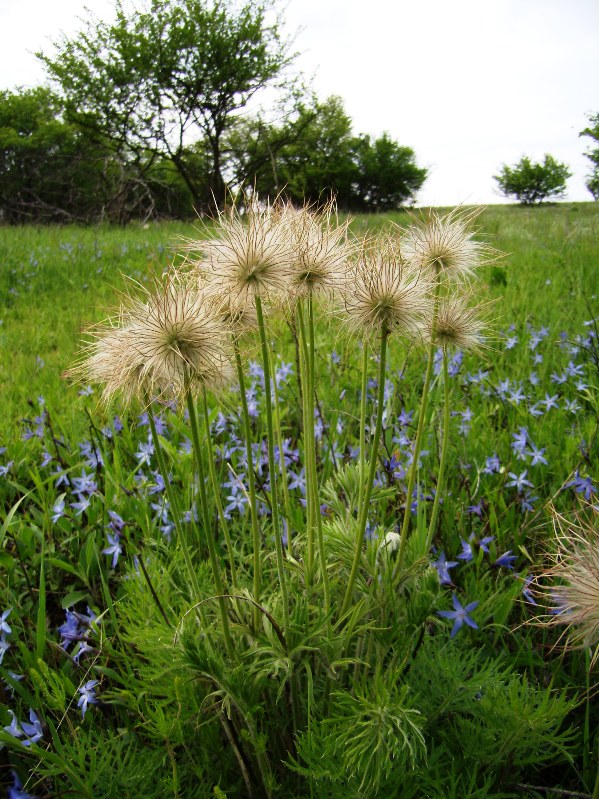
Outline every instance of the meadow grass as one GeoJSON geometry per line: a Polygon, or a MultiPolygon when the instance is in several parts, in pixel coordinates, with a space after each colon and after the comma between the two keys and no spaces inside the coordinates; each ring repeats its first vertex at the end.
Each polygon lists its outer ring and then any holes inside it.
{"type": "MultiPolygon", "coordinates": [[[[599,206],[591,204],[486,208],[477,220],[480,238],[507,255],[481,268],[476,293],[493,302],[494,326],[486,353],[452,357],[447,378],[450,401],[447,477],[429,552],[427,532],[440,471],[444,391],[441,360],[436,359],[415,493],[405,496],[427,355],[391,342],[384,382],[378,381],[376,352],[367,350],[367,427],[372,438],[379,407],[382,448],[373,447],[376,476],[367,504],[359,461],[362,340],[342,334],[317,308],[313,374],[316,394],[315,463],[309,466],[297,372],[309,381],[309,351],[298,357],[286,322],[277,321],[269,332],[278,396],[274,425],[287,488],[280,500],[291,548],[283,572],[270,522],[268,479],[276,453],[267,451],[264,418],[268,394],[257,338],[243,350],[264,552],[261,602],[253,604],[255,563],[239,397],[235,390],[210,402],[199,448],[180,412],[155,408],[155,419],[138,408],[102,407],[93,393],[61,376],[76,356],[84,327],[104,319],[122,291],[165,271],[181,249],[179,237],[197,237],[197,225],[167,224],[113,228],[0,228],[3,267],[0,276],[2,364],[0,375],[1,502],[1,674],[4,681],[0,726],[11,784],[25,783],[27,795],[223,797],[482,797],[550,796],[552,787],[597,799],[598,718],[590,639],[574,652],[557,645],[563,628],[529,623],[547,616],[540,604],[552,587],[541,576],[559,545],[551,530],[555,511],[587,533],[596,522],[598,383],[599,206]],[[192,537],[196,510],[204,521],[225,515],[233,540],[216,539],[226,581],[233,579],[229,611],[215,601],[215,553],[192,537]],[[304,498],[311,471],[317,474],[321,519],[307,517],[326,545],[327,556],[314,544],[312,576],[304,582],[304,498]],[[199,507],[195,470],[216,466],[208,496],[199,507]],[[360,521],[366,523],[366,539],[355,561],[353,536],[360,521]],[[404,518],[411,528],[406,553],[395,548],[404,518]],[[234,632],[224,634],[221,613],[234,632]],[[175,502],[186,515],[175,519],[175,502]],[[352,511],[367,507],[361,521],[352,511]]],[[[354,233],[411,223],[408,213],[353,219],[354,233]]]]}

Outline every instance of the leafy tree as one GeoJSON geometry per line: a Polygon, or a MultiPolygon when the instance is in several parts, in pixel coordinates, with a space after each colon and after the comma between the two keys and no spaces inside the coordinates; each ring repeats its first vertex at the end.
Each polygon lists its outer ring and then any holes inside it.
{"type": "Polygon", "coordinates": [[[586,185],[595,200],[599,200],[599,113],[589,116],[590,126],[581,131],[580,136],[589,136],[597,146],[584,154],[591,162],[593,171],[588,175],[586,185]]]}
{"type": "Polygon", "coordinates": [[[244,120],[231,133],[228,143],[235,183],[239,185],[252,185],[262,194],[274,195],[281,191],[294,202],[318,201],[328,194],[335,194],[340,209],[370,211],[387,210],[398,207],[415,194],[426,178],[426,170],[416,167],[413,149],[401,146],[386,134],[374,140],[365,135],[355,136],[352,131],[352,122],[345,110],[341,98],[332,96],[322,102],[313,97],[310,103],[300,105],[296,116],[281,126],[264,124],[261,120],[244,120]]]}
{"type": "Polygon", "coordinates": [[[73,38],[64,38],[56,44],[54,56],[39,54],[51,78],[58,83],[64,95],[68,117],[111,140],[118,152],[141,159],[149,153],[170,160],[187,186],[199,211],[207,206],[211,194],[217,206],[223,203],[225,193],[222,142],[236,115],[258,91],[274,83],[292,59],[276,22],[268,23],[265,18],[275,0],[248,1],[241,5],[229,0],[147,0],[141,11],[126,12],[122,0],[116,0],[116,19],[109,23],[89,18],[84,29],[73,38]],[[208,193],[188,159],[190,145],[203,138],[211,156],[208,193]]]}
{"type": "Polygon", "coordinates": [[[572,175],[566,164],[559,162],[550,155],[546,154],[542,163],[532,163],[529,157],[523,156],[519,162],[511,167],[504,164],[499,174],[494,177],[498,184],[502,194],[507,197],[514,196],[522,205],[532,205],[540,203],[546,199],[563,197],[566,189],[566,181],[572,175]]]}
{"type": "Polygon", "coordinates": [[[105,165],[104,160],[106,153],[99,145],[93,145],[73,126],[63,121],[61,100],[47,88],[37,88],[13,92],[6,90],[0,92],[0,216],[5,222],[46,221],[66,221],[85,218],[90,205],[97,198],[97,183],[105,165]]]}
{"type": "Polygon", "coordinates": [[[410,147],[401,146],[390,138],[386,132],[372,142],[369,135],[362,135],[354,142],[354,148],[357,177],[355,189],[356,197],[355,202],[366,210],[375,211],[391,210],[399,207],[409,200],[413,199],[417,191],[422,187],[427,175],[427,170],[416,165],[414,152],[410,147]]]}

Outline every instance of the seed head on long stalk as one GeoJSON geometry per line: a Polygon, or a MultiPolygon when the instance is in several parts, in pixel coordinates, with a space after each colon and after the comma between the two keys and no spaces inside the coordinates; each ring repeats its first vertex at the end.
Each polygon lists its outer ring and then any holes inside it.
{"type": "Polygon", "coordinates": [[[463,281],[473,277],[477,268],[482,264],[499,258],[499,253],[487,245],[474,239],[472,224],[479,211],[458,208],[443,216],[432,210],[422,219],[410,225],[401,235],[401,244],[404,255],[418,268],[423,270],[430,269],[438,277],[453,281],[463,281]]]}
{"type": "Polygon", "coordinates": [[[90,381],[103,383],[105,399],[119,392],[127,402],[136,396],[144,400],[151,394],[180,397],[188,390],[205,386],[212,389],[222,386],[232,375],[228,348],[229,336],[220,311],[220,304],[213,295],[169,278],[139,299],[128,296],[117,318],[97,330],[82,359],[73,372],[90,381]]]}
{"type": "Polygon", "coordinates": [[[363,250],[354,266],[347,283],[344,301],[347,325],[353,332],[378,332],[384,325],[389,333],[399,332],[410,337],[419,337],[424,322],[431,310],[431,280],[428,273],[422,271],[406,260],[395,247],[383,246],[382,248],[368,247],[363,250]]]}
{"type": "Polygon", "coordinates": [[[223,212],[218,218],[214,236],[200,243],[203,252],[206,278],[223,296],[231,295],[242,298],[259,296],[263,298],[288,292],[293,255],[289,239],[281,222],[280,214],[275,213],[270,205],[262,206],[257,199],[250,199],[247,204],[243,217],[235,207],[223,212]]]}
{"type": "Polygon", "coordinates": [[[348,221],[342,224],[335,224],[335,207],[332,201],[321,207],[305,206],[299,210],[288,204],[279,206],[280,221],[288,236],[293,255],[290,277],[290,286],[294,297],[314,296],[318,294],[332,294],[346,283],[350,260],[354,248],[348,240],[348,221]]]}
{"type": "Polygon", "coordinates": [[[423,331],[424,342],[447,348],[455,348],[477,352],[481,350],[484,345],[483,331],[485,324],[485,315],[486,309],[484,305],[472,305],[469,294],[453,293],[443,298],[439,303],[433,331],[432,318],[427,318],[423,331]]]}

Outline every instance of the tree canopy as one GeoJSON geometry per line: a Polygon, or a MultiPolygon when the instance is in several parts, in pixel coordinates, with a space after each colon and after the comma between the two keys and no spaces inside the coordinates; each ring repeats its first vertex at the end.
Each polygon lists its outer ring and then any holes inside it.
{"type": "Polygon", "coordinates": [[[225,193],[223,170],[222,142],[235,114],[260,90],[272,85],[292,59],[276,22],[267,21],[270,0],[249,1],[240,5],[231,0],[147,0],[141,11],[127,11],[121,0],[117,0],[115,21],[107,22],[89,18],[86,27],[71,39],[65,38],[55,44],[55,54],[38,54],[46,66],[49,76],[59,85],[64,98],[67,118],[111,141],[124,157],[141,159],[151,154],[170,160],[185,182],[199,210],[207,205],[204,181],[199,182],[186,157],[188,148],[202,139],[211,160],[208,188],[217,206],[222,203],[225,193]]]}
{"type": "Polygon", "coordinates": [[[550,155],[546,153],[543,162],[534,163],[528,156],[523,156],[520,161],[513,166],[503,165],[498,175],[494,176],[503,195],[507,197],[515,197],[522,205],[531,205],[538,204],[547,199],[555,199],[563,197],[566,189],[566,181],[572,175],[566,164],[559,162],[550,155]]]}

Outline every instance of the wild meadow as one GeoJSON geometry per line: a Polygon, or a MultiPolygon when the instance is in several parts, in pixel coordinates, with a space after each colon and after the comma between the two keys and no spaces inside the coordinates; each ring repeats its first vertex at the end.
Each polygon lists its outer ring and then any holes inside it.
{"type": "Polygon", "coordinates": [[[3,412],[0,418],[0,775],[9,797],[364,798],[599,797],[599,720],[595,656],[599,637],[598,461],[599,313],[599,208],[590,204],[446,210],[337,219],[332,210],[250,206],[247,215],[225,214],[218,222],[104,227],[0,227],[0,394],[3,412]]]}

